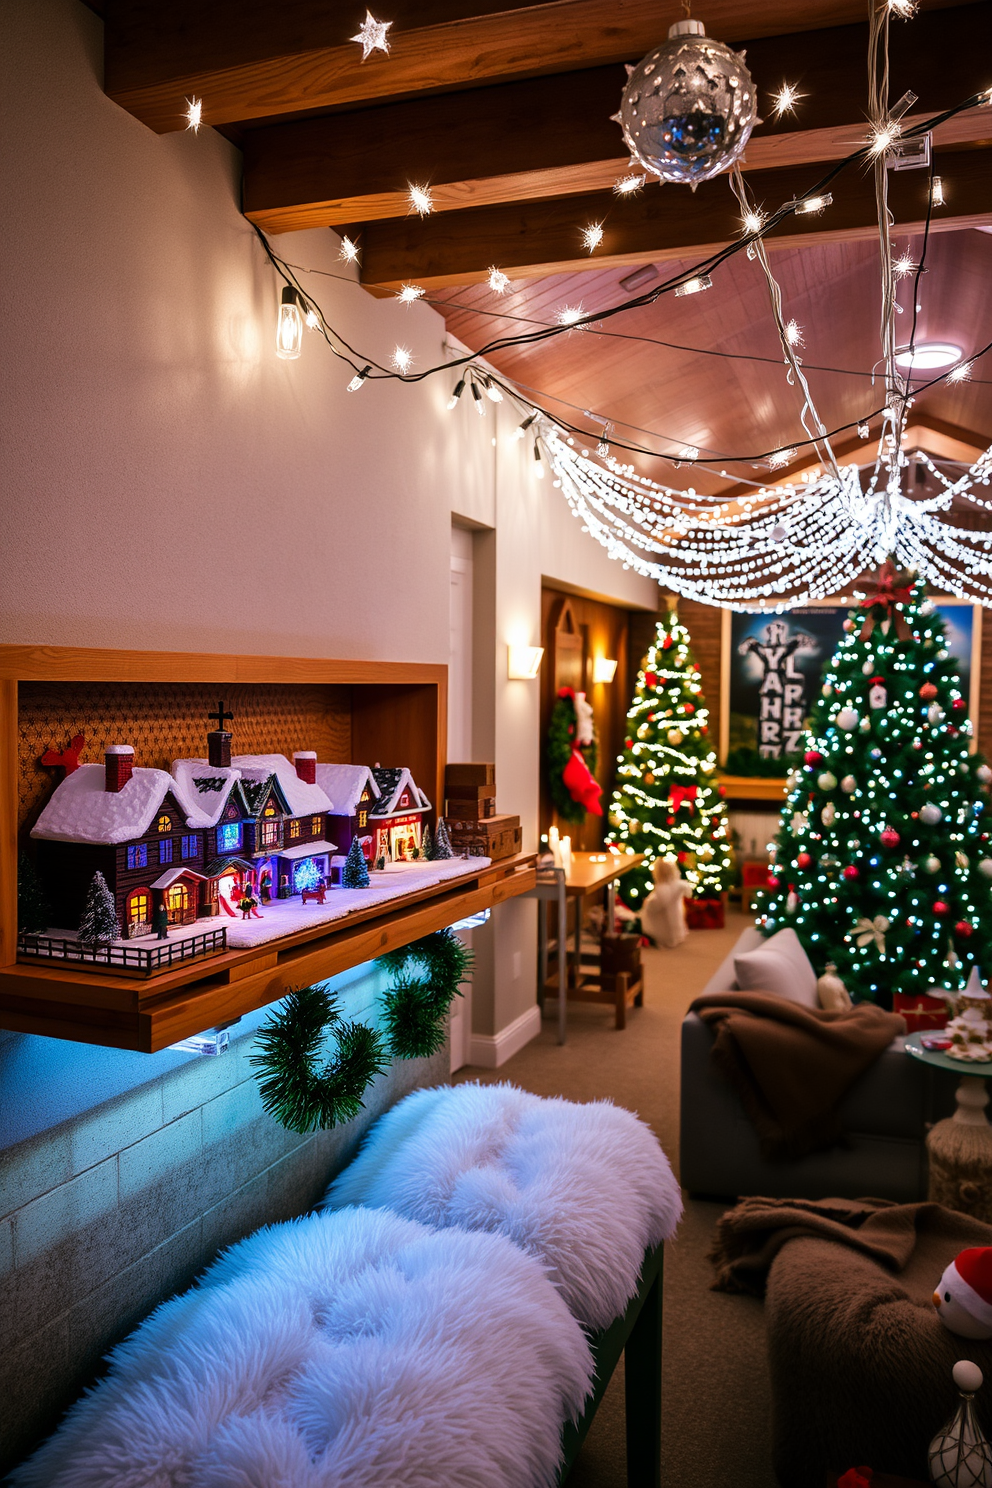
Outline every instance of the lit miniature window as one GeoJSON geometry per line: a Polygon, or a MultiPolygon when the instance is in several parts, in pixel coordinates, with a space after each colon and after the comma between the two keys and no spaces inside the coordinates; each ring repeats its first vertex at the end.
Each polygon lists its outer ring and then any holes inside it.
{"type": "Polygon", "coordinates": [[[158,833],[171,833],[172,829],[172,822],[171,818],[166,812],[158,817],[157,827],[158,833]]]}
{"type": "Polygon", "coordinates": [[[199,841],[196,835],[182,836],[182,855],[183,859],[192,859],[198,857],[199,853],[199,841]]]}
{"type": "Polygon", "coordinates": [[[315,836],[320,834],[321,830],[321,820],[320,816],[316,815],[311,818],[311,831],[315,836]]]}
{"type": "Polygon", "coordinates": [[[279,823],[266,821],[261,824],[261,839],[263,846],[268,847],[278,845],[279,837],[279,823]]]}
{"type": "Polygon", "coordinates": [[[358,823],[359,829],[364,829],[367,825],[368,814],[367,810],[361,809],[358,814],[358,823]]]}
{"type": "Polygon", "coordinates": [[[173,859],[173,843],[170,838],[169,840],[161,840],[158,845],[159,853],[159,864],[165,864],[171,863],[173,859]]]}
{"type": "Polygon", "coordinates": [[[298,839],[301,835],[301,822],[297,819],[292,819],[288,825],[288,835],[290,839],[298,839]]]}
{"type": "Polygon", "coordinates": [[[218,829],[218,848],[223,852],[235,850],[241,846],[241,824],[237,822],[222,824],[218,829]]]}
{"type": "Polygon", "coordinates": [[[267,818],[272,817],[276,815],[276,809],[271,803],[264,808],[263,815],[267,818]]]}
{"type": "Polygon", "coordinates": [[[147,844],[138,844],[127,848],[127,865],[128,869],[133,869],[142,868],[147,866],[147,844]]]}

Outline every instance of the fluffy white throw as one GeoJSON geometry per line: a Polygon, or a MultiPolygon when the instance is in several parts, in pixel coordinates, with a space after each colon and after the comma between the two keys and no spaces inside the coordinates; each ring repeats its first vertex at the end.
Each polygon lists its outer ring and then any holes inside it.
{"type": "Polygon", "coordinates": [[[223,1255],[197,1287],[161,1306],[113,1355],[110,1375],[72,1409],[61,1428],[11,1480],[19,1488],[515,1488],[552,1483],[558,1465],[561,1422],[578,1414],[591,1383],[592,1359],[581,1329],[534,1259],[500,1236],[452,1229],[435,1233],[385,1210],[343,1210],[261,1230],[223,1255]]]}
{"type": "Polygon", "coordinates": [[[655,1134],[633,1114],[604,1101],[582,1104],[538,1097],[506,1084],[472,1084],[416,1091],[377,1120],[358,1156],[329,1187],[324,1203],[331,1207],[363,1205],[390,1210],[434,1227],[453,1227],[504,1234],[545,1265],[575,1318],[592,1328],[603,1328],[620,1314],[636,1291],[644,1250],[673,1235],[682,1211],[681,1192],[655,1134]]]}

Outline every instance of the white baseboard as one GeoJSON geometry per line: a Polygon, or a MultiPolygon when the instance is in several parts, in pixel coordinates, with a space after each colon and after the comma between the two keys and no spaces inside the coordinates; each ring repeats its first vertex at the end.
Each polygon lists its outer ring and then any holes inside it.
{"type": "Polygon", "coordinates": [[[536,1004],[495,1035],[471,1035],[469,1049],[469,1061],[471,1065],[489,1069],[500,1067],[541,1031],[541,1010],[536,1004]]]}

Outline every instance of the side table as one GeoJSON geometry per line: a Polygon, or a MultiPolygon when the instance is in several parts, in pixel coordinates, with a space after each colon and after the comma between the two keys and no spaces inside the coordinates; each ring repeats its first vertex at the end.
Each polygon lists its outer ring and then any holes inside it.
{"type": "Polygon", "coordinates": [[[945,1053],[922,1048],[920,1033],[913,1033],[905,1039],[905,1052],[933,1067],[952,1072],[960,1077],[955,1095],[957,1108],[953,1116],[936,1123],[929,1132],[926,1140],[929,1162],[928,1199],[992,1224],[992,1128],[984,1112],[989,1100],[985,1082],[992,1077],[992,1062],[973,1063],[950,1058],[945,1053]]]}

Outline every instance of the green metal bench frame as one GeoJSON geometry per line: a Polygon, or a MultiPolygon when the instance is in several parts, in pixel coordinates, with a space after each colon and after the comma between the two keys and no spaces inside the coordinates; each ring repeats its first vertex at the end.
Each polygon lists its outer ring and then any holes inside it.
{"type": "Polygon", "coordinates": [[[565,1484],[619,1359],[625,1354],[625,1403],[628,1488],[661,1488],[661,1432],[663,1244],[645,1254],[637,1290],[626,1310],[609,1327],[589,1337],[595,1364],[593,1391],[579,1422],[565,1424],[562,1435],[562,1463],[558,1477],[559,1486],[565,1484]]]}

